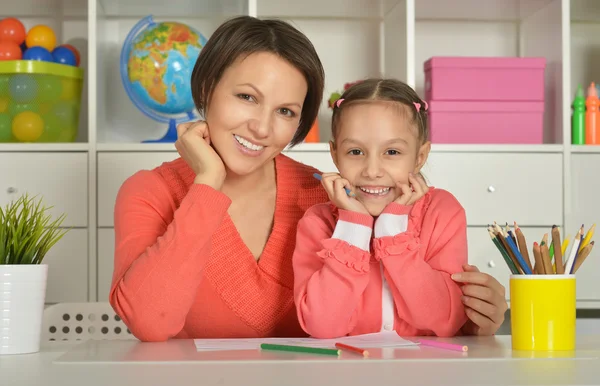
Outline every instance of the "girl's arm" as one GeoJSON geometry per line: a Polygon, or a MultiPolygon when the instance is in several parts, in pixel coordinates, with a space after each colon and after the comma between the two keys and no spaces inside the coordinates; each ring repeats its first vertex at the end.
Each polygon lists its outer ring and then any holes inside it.
{"type": "Polygon", "coordinates": [[[316,338],[332,338],[347,335],[357,324],[357,310],[363,293],[368,284],[370,259],[369,248],[372,232],[373,219],[370,215],[339,209],[339,218],[332,231],[331,221],[327,223],[326,217],[332,217],[328,204],[322,204],[309,209],[298,225],[295,251],[293,256],[294,280],[294,295],[299,321],[305,332],[316,338]]]}
{"type": "Polygon", "coordinates": [[[408,217],[411,208],[394,203],[390,204],[378,219],[375,228],[375,257],[383,263],[385,276],[391,288],[398,317],[418,329],[432,332],[438,336],[455,336],[467,319],[461,298],[462,292],[458,284],[451,279],[451,274],[461,271],[463,264],[467,263],[466,217],[464,210],[454,197],[447,192],[438,190],[434,196],[424,218],[420,236],[425,239],[419,240],[408,226],[409,222],[408,217]]]}
{"type": "Polygon", "coordinates": [[[222,193],[206,185],[194,184],[177,209],[162,180],[155,172],[141,171],[129,178],[122,186],[117,197],[115,209],[115,251],[113,279],[109,299],[111,305],[136,337],[143,341],[164,341],[180,332],[197,293],[205,265],[210,253],[210,239],[221,223],[230,204],[230,199],[222,193]]]}

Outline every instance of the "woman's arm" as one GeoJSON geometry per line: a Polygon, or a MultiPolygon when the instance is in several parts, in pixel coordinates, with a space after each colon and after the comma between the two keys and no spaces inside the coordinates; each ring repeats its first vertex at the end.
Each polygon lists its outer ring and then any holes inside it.
{"type": "Polygon", "coordinates": [[[196,296],[206,262],[210,254],[210,240],[225,216],[231,200],[222,193],[206,185],[194,184],[177,208],[161,177],[152,171],[143,171],[135,174],[125,182],[118,193],[115,209],[115,246],[114,271],[109,300],[115,310],[136,337],[143,341],[162,341],[174,336],[181,331],[190,308],[196,296]]]}

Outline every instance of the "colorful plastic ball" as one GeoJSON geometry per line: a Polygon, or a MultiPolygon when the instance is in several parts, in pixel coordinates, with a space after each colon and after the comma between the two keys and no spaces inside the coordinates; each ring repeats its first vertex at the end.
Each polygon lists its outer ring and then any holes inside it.
{"type": "Polygon", "coordinates": [[[52,51],[52,57],[54,62],[66,65],[75,66],[76,64],[76,58],[74,53],[70,49],[65,47],[59,46],[52,51]]]}
{"type": "Polygon", "coordinates": [[[39,114],[33,112],[25,111],[15,116],[12,121],[12,133],[17,140],[21,142],[33,142],[39,139],[44,130],[44,121],[39,114]]]}
{"type": "Polygon", "coordinates": [[[24,52],[26,51],[28,47],[27,46],[25,42],[23,42],[20,46],[21,51],[24,52]]]}
{"type": "Polygon", "coordinates": [[[23,54],[23,60],[32,60],[49,62],[53,62],[53,57],[51,53],[46,48],[39,46],[32,46],[26,50],[23,54]]]}
{"type": "Polygon", "coordinates": [[[19,103],[23,103],[31,101],[37,96],[38,89],[38,85],[36,81],[32,75],[24,74],[18,74],[11,76],[9,82],[9,89],[10,95],[15,102],[19,103]]]}
{"type": "Polygon", "coordinates": [[[29,111],[38,113],[40,109],[38,105],[35,103],[10,103],[8,109],[8,113],[13,117],[23,112],[29,111]]]}
{"type": "Polygon", "coordinates": [[[75,56],[76,61],[75,66],[79,66],[80,62],[80,54],[79,52],[73,45],[69,44],[63,44],[62,47],[65,47],[71,50],[75,56]]]}
{"type": "Polygon", "coordinates": [[[0,96],[0,113],[3,113],[7,112],[10,102],[10,100],[8,96],[0,96]]]}
{"type": "Polygon", "coordinates": [[[9,79],[10,79],[8,75],[0,74],[0,96],[5,96],[9,94],[9,79]]]}
{"type": "Polygon", "coordinates": [[[26,35],[26,30],[24,26],[20,20],[10,17],[0,20],[0,41],[11,41],[19,45],[25,41],[26,35]]]}
{"type": "Polygon", "coordinates": [[[44,131],[42,135],[39,139],[39,142],[56,142],[65,127],[56,116],[50,114],[43,117],[44,121],[44,131]]]}
{"type": "Polygon", "coordinates": [[[11,119],[9,115],[5,113],[0,113],[0,142],[7,142],[11,141],[12,137],[11,124],[11,119]]]}
{"type": "Polygon", "coordinates": [[[71,101],[79,99],[79,95],[81,91],[81,84],[79,80],[73,78],[69,78],[63,77],[61,79],[62,91],[60,95],[60,100],[67,100],[71,101]]]}
{"type": "Polygon", "coordinates": [[[51,102],[56,101],[62,92],[62,85],[61,78],[57,76],[51,75],[41,75],[37,78],[38,86],[38,98],[40,102],[51,102]]]}
{"type": "Polygon", "coordinates": [[[20,60],[22,57],[22,53],[20,48],[18,44],[12,41],[8,40],[0,40],[0,60],[20,60]]]}
{"type": "Polygon", "coordinates": [[[49,27],[45,25],[37,25],[32,27],[27,34],[25,42],[28,47],[40,46],[46,49],[51,52],[56,46],[56,36],[53,30],[49,27]]]}
{"type": "Polygon", "coordinates": [[[73,124],[76,120],[77,112],[76,106],[72,103],[65,101],[60,101],[53,106],[53,112],[61,121],[65,125],[69,125],[73,124]]]}

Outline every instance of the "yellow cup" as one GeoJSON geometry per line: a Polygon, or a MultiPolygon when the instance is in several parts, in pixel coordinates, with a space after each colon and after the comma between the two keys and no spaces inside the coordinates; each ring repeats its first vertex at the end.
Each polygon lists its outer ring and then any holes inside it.
{"type": "Polygon", "coordinates": [[[574,350],[576,342],[576,282],[575,275],[563,275],[555,274],[541,275],[534,274],[530,275],[510,275],[510,298],[512,346],[513,350],[548,351],[574,350]]]}

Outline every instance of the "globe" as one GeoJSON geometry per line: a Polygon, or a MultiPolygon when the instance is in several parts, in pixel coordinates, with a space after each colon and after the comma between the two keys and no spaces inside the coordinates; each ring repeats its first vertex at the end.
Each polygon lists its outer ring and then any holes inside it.
{"type": "Polygon", "coordinates": [[[167,132],[163,138],[156,140],[148,140],[143,142],[173,142],[177,139],[176,124],[183,121],[188,121],[194,118],[195,105],[191,93],[191,75],[197,58],[202,48],[206,43],[206,38],[199,32],[187,25],[177,22],[155,22],[151,16],[147,16],[136,24],[129,33],[123,45],[121,53],[121,79],[128,96],[135,106],[143,113],[152,119],[169,124],[167,132]]]}

